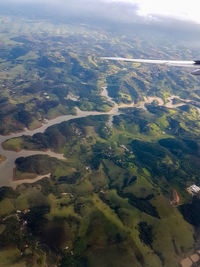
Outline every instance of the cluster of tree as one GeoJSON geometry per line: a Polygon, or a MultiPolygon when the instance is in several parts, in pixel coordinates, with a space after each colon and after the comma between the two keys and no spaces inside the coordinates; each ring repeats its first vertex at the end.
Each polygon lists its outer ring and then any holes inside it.
{"type": "Polygon", "coordinates": [[[180,206],[179,209],[180,211],[183,215],[185,220],[196,227],[199,227],[200,225],[200,199],[198,197],[194,197],[191,203],[186,203],[180,206]]]}
{"type": "Polygon", "coordinates": [[[41,175],[49,173],[49,172],[53,172],[58,165],[58,164],[62,164],[62,162],[55,158],[50,157],[46,155],[33,155],[35,156],[23,157],[17,158],[15,164],[16,162],[16,167],[20,172],[40,174],[41,175]]]}
{"type": "Polygon", "coordinates": [[[150,246],[152,249],[153,237],[153,231],[152,226],[147,224],[146,222],[142,221],[138,224],[139,234],[139,236],[142,242],[148,246],[150,246]]]}

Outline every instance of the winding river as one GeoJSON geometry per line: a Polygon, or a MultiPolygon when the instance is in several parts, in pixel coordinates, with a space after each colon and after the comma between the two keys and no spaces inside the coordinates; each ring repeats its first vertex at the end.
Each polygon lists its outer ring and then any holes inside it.
{"type": "MultiPolygon", "coordinates": [[[[132,104],[126,104],[118,105],[108,96],[107,87],[102,87],[101,95],[107,99],[107,100],[113,104],[113,108],[108,112],[84,111],[79,110],[81,109],[76,108],[76,115],[64,115],[48,121],[39,128],[32,130],[25,129],[25,130],[19,133],[12,133],[6,136],[0,135],[0,154],[5,156],[7,159],[0,164],[0,186],[11,186],[15,188],[18,185],[24,183],[29,183],[37,181],[43,178],[44,176],[37,176],[35,179],[28,179],[16,181],[13,181],[13,170],[15,167],[15,160],[20,157],[24,157],[41,154],[46,155],[57,158],[61,160],[66,160],[63,154],[59,154],[49,150],[47,151],[36,151],[22,150],[18,152],[10,151],[3,149],[2,144],[5,141],[9,139],[26,135],[32,136],[37,133],[43,133],[49,127],[56,124],[74,119],[81,118],[93,115],[94,116],[106,114],[111,116],[110,117],[107,124],[112,127],[113,116],[120,114],[119,109],[120,108],[134,107],[146,109],[145,106],[146,103],[152,103],[155,99],[159,105],[165,106],[169,108],[175,108],[182,105],[186,103],[181,103],[174,105],[172,102],[174,98],[178,98],[184,102],[188,102],[191,100],[183,100],[176,96],[172,96],[168,98],[168,101],[165,105],[164,102],[161,98],[157,97],[145,97],[143,101],[138,104],[130,103],[132,104]]],[[[51,176],[48,173],[46,176],[51,176]]]]}
{"type": "MultiPolygon", "coordinates": [[[[5,136],[1,135],[0,136],[0,154],[5,156],[6,160],[1,163],[0,166],[0,186],[11,186],[15,187],[16,185],[16,181],[13,181],[13,170],[15,166],[15,160],[20,157],[24,157],[41,154],[44,155],[48,155],[62,160],[66,160],[66,158],[62,155],[64,154],[59,154],[49,150],[45,151],[38,151],[22,150],[18,152],[5,150],[2,146],[2,143],[9,139],[19,137],[25,135],[33,136],[34,134],[39,133],[44,133],[45,130],[50,126],[58,124],[62,122],[67,121],[74,119],[81,118],[93,115],[94,116],[106,114],[113,116],[114,115],[118,115],[120,114],[117,107],[115,106],[108,112],[84,111],[79,110],[81,109],[76,108],[76,115],[68,115],[60,116],[54,119],[46,121],[46,123],[41,126],[41,127],[34,130],[29,130],[27,129],[21,132],[17,133],[13,133],[5,136]]],[[[22,181],[17,181],[17,184],[28,182],[31,182],[28,180],[20,180],[22,181]]],[[[33,179],[33,183],[34,181],[36,179],[33,179]]]]}

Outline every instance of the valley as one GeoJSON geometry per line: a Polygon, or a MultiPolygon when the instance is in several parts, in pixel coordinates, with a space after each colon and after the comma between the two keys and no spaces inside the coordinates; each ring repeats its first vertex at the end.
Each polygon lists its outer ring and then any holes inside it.
{"type": "Polygon", "coordinates": [[[148,24],[133,26],[120,22],[120,27],[116,27],[112,24],[100,23],[95,19],[91,24],[87,20],[83,23],[79,17],[75,21],[65,17],[67,21],[49,16],[44,19],[34,16],[29,17],[16,10],[15,15],[0,14],[0,187],[0,265],[17,267],[21,266],[98,267],[106,266],[127,267],[178,267],[192,257],[196,261],[200,243],[200,194],[189,194],[187,190],[191,185],[200,185],[199,167],[200,159],[200,96],[199,79],[183,69],[170,66],[149,66],[137,63],[106,62],[99,59],[108,55],[121,57],[193,60],[200,52],[194,47],[189,47],[170,32],[150,29],[148,24]]]}
{"type": "MultiPolygon", "coordinates": [[[[21,151],[9,151],[4,148],[12,149],[12,145],[9,145],[14,138],[16,143],[17,142],[16,138],[20,137],[27,136],[27,135],[32,136],[37,133],[43,133],[49,127],[65,121],[89,116],[108,115],[111,117],[119,115],[120,113],[119,109],[134,107],[146,109],[144,104],[150,104],[154,101],[157,101],[159,106],[164,106],[168,108],[175,108],[184,105],[184,103],[174,104],[171,102],[178,97],[174,96],[167,98],[167,102],[165,105],[161,98],[155,97],[147,97],[144,101],[139,103],[139,105],[131,104],[125,104],[117,105],[108,95],[107,89],[104,86],[102,96],[107,97],[107,101],[111,102],[115,106],[108,112],[96,112],[82,111],[76,107],[77,113],[76,115],[67,115],[58,117],[54,119],[48,121],[42,126],[34,130],[26,130],[22,132],[16,134],[12,134],[5,136],[0,136],[0,142],[1,146],[0,153],[4,155],[6,159],[0,166],[0,186],[12,186],[13,172],[15,165],[15,160],[19,157],[28,157],[28,156],[41,154],[46,155],[60,159],[65,159],[62,154],[58,154],[51,151],[27,151],[19,149],[21,151]]],[[[108,122],[109,126],[111,126],[111,122],[108,122]]],[[[182,100],[188,102],[191,100],[182,100]]],[[[16,184],[14,181],[14,186],[16,184]]]]}

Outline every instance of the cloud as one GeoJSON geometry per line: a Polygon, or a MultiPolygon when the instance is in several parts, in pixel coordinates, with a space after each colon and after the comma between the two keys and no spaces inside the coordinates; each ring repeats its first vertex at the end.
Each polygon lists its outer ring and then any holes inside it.
{"type": "MultiPolygon", "coordinates": [[[[155,6],[158,0],[0,0],[0,14],[21,16],[33,19],[44,19],[54,23],[80,24],[84,24],[90,27],[98,27],[98,29],[114,31],[118,34],[124,34],[128,36],[138,35],[156,39],[168,40],[170,39],[176,42],[183,42],[189,47],[199,47],[200,43],[199,39],[200,33],[200,25],[197,23],[177,15],[177,12],[173,17],[172,13],[177,11],[177,4],[179,0],[167,0],[169,3],[168,9],[164,10],[161,10],[161,6],[165,7],[167,4],[166,0],[160,0],[161,4],[156,7],[155,6]],[[174,11],[170,13],[170,5],[172,9],[172,1],[174,2],[174,11]],[[148,3],[155,4],[152,7],[148,3]]],[[[178,12],[183,13],[184,9],[180,9],[178,12]]],[[[192,4],[194,0],[189,0],[192,4]]],[[[165,45],[164,40],[162,45],[165,45]]]]}
{"type": "Polygon", "coordinates": [[[162,18],[162,20],[167,20],[168,18],[172,18],[178,20],[182,20],[195,22],[200,24],[200,20],[198,4],[196,0],[189,0],[191,1],[183,0],[1,0],[1,3],[26,4],[45,5],[49,8],[53,7],[58,10],[59,8],[64,9],[70,8],[70,10],[76,11],[80,11],[81,8],[83,12],[95,12],[98,16],[103,11],[108,18],[110,13],[111,18],[116,11],[116,16],[121,9],[119,20],[123,20],[134,20],[135,16],[141,17],[147,21],[154,21],[162,18]]]}
{"type": "MultiPolygon", "coordinates": [[[[116,21],[121,22],[132,22],[137,20],[137,4],[132,3],[131,5],[128,3],[122,1],[117,3],[112,1],[106,0],[100,0],[96,1],[92,0],[0,0],[0,6],[3,2],[11,8],[11,3],[14,7],[13,8],[14,10],[18,4],[21,9],[22,5],[28,9],[29,5],[36,7],[42,7],[46,13],[49,12],[59,15],[62,17],[71,15],[81,18],[85,17],[89,18],[104,19],[116,21]]],[[[31,9],[27,10],[30,15],[31,9]]],[[[44,12],[44,16],[46,15],[44,12]]]]}
{"type": "Polygon", "coordinates": [[[105,26],[107,24],[111,23],[115,24],[115,27],[121,27],[128,24],[136,30],[137,25],[143,25],[156,27],[160,30],[169,30],[177,33],[177,31],[182,32],[189,36],[195,32],[200,33],[200,28],[199,24],[194,24],[199,20],[195,14],[199,13],[194,0],[187,1],[183,0],[106,0],[0,0],[0,10],[0,14],[4,9],[1,5],[4,4],[11,9],[14,14],[21,14],[29,16],[31,15],[35,17],[39,16],[57,21],[77,20],[77,22],[86,20],[93,25],[93,21],[98,21],[105,26]]]}
{"type": "Polygon", "coordinates": [[[192,21],[200,24],[199,7],[198,2],[195,0],[189,0],[191,1],[183,0],[131,0],[106,0],[117,3],[115,2],[120,2],[132,4],[137,4],[138,8],[138,15],[146,17],[152,18],[156,16],[162,16],[166,18],[168,17],[173,18],[180,20],[192,21]]]}

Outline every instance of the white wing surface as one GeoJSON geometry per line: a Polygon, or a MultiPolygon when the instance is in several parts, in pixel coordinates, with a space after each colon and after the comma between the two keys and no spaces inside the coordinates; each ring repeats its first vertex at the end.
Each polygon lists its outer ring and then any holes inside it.
{"type": "Polygon", "coordinates": [[[186,67],[190,66],[194,66],[196,64],[195,61],[181,61],[165,60],[157,60],[141,59],[124,58],[120,57],[101,57],[101,59],[106,60],[122,61],[129,62],[143,63],[156,64],[172,65],[175,66],[186,66],[186,67]]]}
{"type": "MultiPolygon", "coordinates": [[[[200,61],[200,60],[186,61],[167,60],[158,60],[140,59],[124,58],[120,57],[101,57],[102,60],[109,60],[118,61],[131,62],[140,63],[157,64],[161,64],[171,66],[188,67],[186,68],[190,67],[194,68],[195,67],[200,67],[200,61]]],[[[196,75],[200,75],[200,68],[199,69],[195,69],[195,70],[191,72],[191,74],[196,75]]]]}

